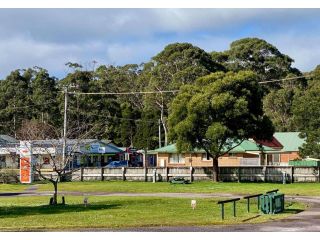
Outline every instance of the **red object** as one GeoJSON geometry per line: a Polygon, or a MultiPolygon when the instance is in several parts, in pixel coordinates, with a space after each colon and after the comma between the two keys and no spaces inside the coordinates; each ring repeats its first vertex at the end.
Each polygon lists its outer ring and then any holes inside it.
{"type": "Polygon", "coordinates": [[[21,183],[31,183],[31,157],[22,157],[20,160],[20,179],[21,183]]]}
{"type": "Polygon", "coordinates": [[[274,136],[273,139],[270,141],[258,140],[254,140],[259,144],[263,144],[261,145],[267,146],[273,148],[281,148],[279,149],[283,148],[283,146],[274,136]]]}

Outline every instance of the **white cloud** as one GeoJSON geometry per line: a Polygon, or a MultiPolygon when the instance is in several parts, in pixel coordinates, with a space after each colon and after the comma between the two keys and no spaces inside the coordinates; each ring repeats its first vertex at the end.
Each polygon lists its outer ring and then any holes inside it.
{"type": "Polygon", "coordinates": [[[94,54],[101,51],[105,47],[100,44],[95,42],[81,45],[69,44],[61,44],[38,42],[28,39],[15,38],[8,41],[0,40],[0,51],[2,56],[0,60],[1,77],[7,76],[11,70],[20,69],[36,66],[44,67],[50,71],[48,72],[61,72],[66,69],[64,65],[68,61],[82,63],[91,61],[95,59],[86,59],[90,52],[94,54]]]}
{"type": "Polygon", "coordinates": [[[271,36],[269,41],[272,42],[282,52],[288,55],[295,60],[294,66],[303,71],[309,71],[313,70],[316,66],[320,64],[320,50],[319,48],[320,36],[316,35],[316,36],[312,35],[312,36],[304,34],[286,33],[288,34],[282,35],[271,36]]]}
{"type": "Polygon", "coordinates": [[[189,42],[207,51],[220,51],[228,49],[231,42],[240,38],[255,35],[269,41],[285,53],[295,59],[295,66],[303,70],[310,70],[320,62],[320,51],[318,47],[320,26],[318,23],[320,10],[282,9],[0,9],[0,79],[14,69],[30,67],[37,65],[48,69],[50,73],[63,75],[65,68],[64,63],[71,61],[78,62],[84,65],[94,59],[100,64],[113,64],[140,63],[149,59],[163,49],[165,45],[174,42],[189,42]]]}

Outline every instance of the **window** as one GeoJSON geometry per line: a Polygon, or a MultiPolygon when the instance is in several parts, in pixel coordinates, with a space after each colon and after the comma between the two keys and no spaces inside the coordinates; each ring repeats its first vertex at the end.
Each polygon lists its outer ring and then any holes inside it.
{"type": "Polygon", "coordinates": [[[202,161],[212,161],[212,157],[208,157],[210,156],[206,153],[203,153],[202,156],[202,161]]]}
{"type": "Polygon", "coordinates": [[[280,154],[273,154],[273,163],[280,163],[280,154]]]}
{"type": "Polygon", "coordinates": [[[6,167],[6,157],[4,156],[0,156],[0,168],[2,168],[6,167]]]}
{"type": "Polygon", "coordinates": [[[170,154],[169,161],[171,163],[185,163],[185,160],[182,154],[170,154]]]}

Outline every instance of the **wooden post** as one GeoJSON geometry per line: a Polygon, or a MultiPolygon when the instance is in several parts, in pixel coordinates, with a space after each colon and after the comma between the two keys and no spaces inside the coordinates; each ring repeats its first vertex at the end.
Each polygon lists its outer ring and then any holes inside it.
{"type": "Polygon", "coordinates": [[[122,167],[122,180],[125,181],[126,180],[125,173],[125,167],[122,167]]]}
{"type": "Polygon", "coordinates": [[[144,181],[147,182],[148,181],[147,174],[147,167],[144,167],[144,181]]]}
{"type": "Polygon", "coordinates": [[[235,199],[231,199],[222,201],[219,201],[216,203],[221,204],[221,217],[223,221],[224,218],[224,204],[229,202],[233,202],[233,216],[236,217],[236,201],[238,201],[241,199],[239,198],[233,198],[235,199]]]}
{"type": "Polygon", "coordinates": [[[82,166],[80,169],[80,181],[83,181],[83,177],[84,169],[82,166]]]}
{"type": "Polygon", "coordinates": [[[238,167],[238,183],[242,182],[241,181],[241,169],[242,168],[238,167]]]}
{"type": "Polygon", "coordinates": [[[265,169],[268,167],[264,166],[263,167],[263,171],[262,169],[263,175],[263,182],[266,182],[266,174],[267,170],[265,169]]]}
{"type": "Polygon", "coordinates": [[[165,170],[165,174],[166,182],[170,181],[169,180],[169,178],[168,174],[169,170],[167,166],[165,170]]]}
{"type": "Polygon", "coordinates": [[[221,217],[223,221],[224,219],[224,205],[222,202],[221,207],[221,217]]]}
{"type": "Polygon", "coordinates": [[[320,182],[320,167],[318,167],[318,182],[320,182]]]}
{"type": "Polygon", "coordinates": [[[190,166],[190,182],[194,181],[193,180],[193,168],[194,167],[190,166]]]}
{"type": "Polygon", "coordinates": [[[101,181],[104,181],[104,169],[105,168],[101,167],[101,181]]]}
{"type": "Polygon", "coordinates": [[[291,179],[291,183],[294,183],[294,168],[292,165],[290,173],[291,179]]]}
{"type": "Polygon", "coordinates": [[[156,175],[157,174],[156,169],[153,169],[153,183],[155,183],[157,179],[155,178],[157,178],[156,175]]]}
{"type": "Polygon", "coordinates": [[[250,210],[250,198],[248,198],[247,201],[247,211],[249,214],[250,210]]]}

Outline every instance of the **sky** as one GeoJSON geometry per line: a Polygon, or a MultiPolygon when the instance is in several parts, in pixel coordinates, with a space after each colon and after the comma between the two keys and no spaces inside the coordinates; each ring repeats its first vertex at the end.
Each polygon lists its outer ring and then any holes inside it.
{"type": "Polygon", "coordinates": [[[62,79],[69,71],[64,63],[71,62],[80,63],[86,69],[91,69],[99,65],[122,65],[130,63],[138,64],[148,61],[159,52],[168,44],[178,42],[188,42],[203,49],[208,52],[227,50],[233,41],[247,37],[256,37],[264,39],[275,46],[283,53],[288,55],[295,60],[294,66],[303,71],[313,70],[320,62],[320,9],[211,9],[170,9],[166,8],[138,9],[39,9],[1,9],[0,12],[0,79],[4,79],[12,70],[38,66],[47,69],[51,75],[62,79]]]}

